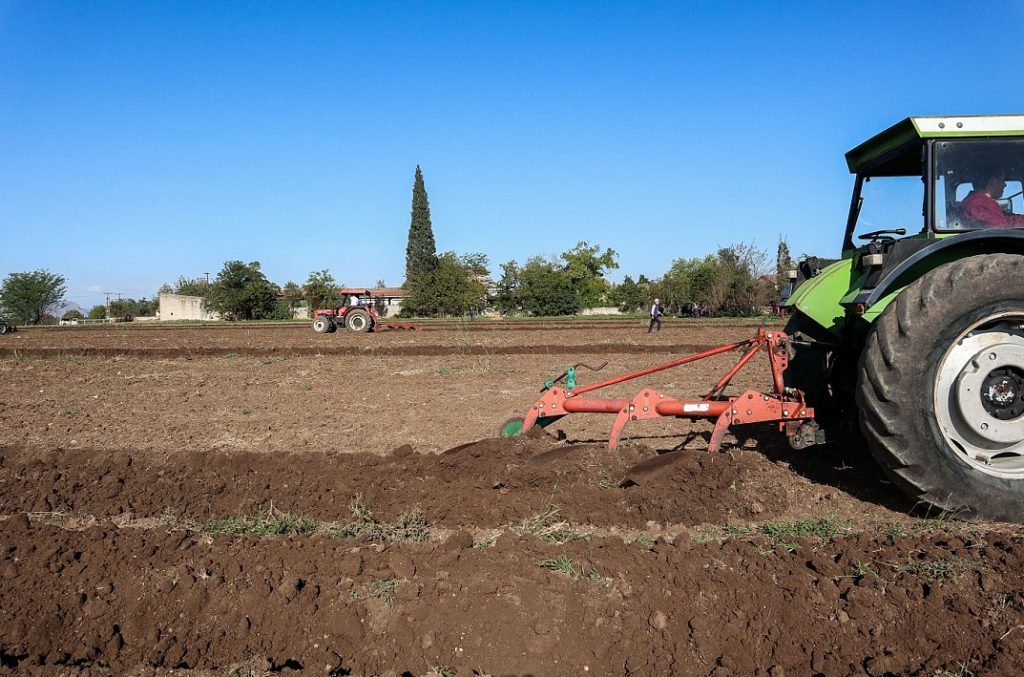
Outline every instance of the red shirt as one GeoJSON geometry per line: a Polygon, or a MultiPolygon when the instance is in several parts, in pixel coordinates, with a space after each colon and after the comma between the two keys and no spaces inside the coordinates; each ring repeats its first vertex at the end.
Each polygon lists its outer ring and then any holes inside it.
{"type": "Polygon", "coordinates": [[[991,228],[1024,228],[1024,216],[1013,214],[1007,214],[993,198],[980,191],[973,191],[961,202],[961,211],[964,216],[991,228]]]}

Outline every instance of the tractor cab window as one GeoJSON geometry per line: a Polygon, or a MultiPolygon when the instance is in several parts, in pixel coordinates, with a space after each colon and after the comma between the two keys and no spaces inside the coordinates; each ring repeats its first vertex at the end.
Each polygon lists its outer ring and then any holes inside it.
{"type": "Polygon", "coordinates": [[[957,141],[940,141],[935,144],[935,230],[949,232],[996,228],[1024,228],[1024,172],[1024,140],[978,139],[957,141]]]}
{"type": "Polygon", "coordinates": [[[903,227],[909,234],[921,231],[924,226],[924,185],[921,176],[917,174],[912,176],[865,176],[859,197],[859,208],[854,234],[861,235],[882,230],[895,230],[903,227]]]}

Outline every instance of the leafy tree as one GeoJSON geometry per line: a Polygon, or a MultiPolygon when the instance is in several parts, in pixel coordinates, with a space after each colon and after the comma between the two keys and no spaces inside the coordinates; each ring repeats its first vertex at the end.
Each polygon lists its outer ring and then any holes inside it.
{"type": "Polygon", "coordinates": [[[288,281],[282,288],[283,298],[283,302],[287,310],[287,317],[279,319],[291,319],[294,310],[302,303],[303,297],[303,289],[296,283],[292,281],[288,281]]]}
{"type": "Polygon", "coordinates": [[[737,316],[749,315],[757,312],[758,308],[770,302],[771,294],[766,295],[761,278],[765,273],[768,256],[766,252],[751,244],[742,243],[719,249],[717,256],[716,276],[711,286],[712,298],[711,306],[720,313],[737,316]]]}
{"type": "Polygon", "coordinates": [[[539,257],[533,257],[527,262],[519,273],[519,300],[524,311],[532,315],[545,316],[558,316],[576,314],[580,309],[576,287],[573,280],[562,266],[539,257]]]}
{"type": "Polygon", "coordinates": [[[702,258],[681,259],[674,261],[669,271],[651,292],[651,296],[661,298],[667,312],[678,313],[684,304],[695,303],[711,308],[713,307],[711,290],[716,273],[717,259],[713,254],[702,258]]]}
{"type": "Polygon", "coordinates": [[[481,278],[480,271],[486,272],[486,258],[481,255],[472,255],[460,257],[454,252],[446,252],[437,259],[437,267],[432,271],[419,274],[410,290],[410,294],[403,303],[402,314],[406,316],[413,315],[421,315],[460,316],[471,311],[478,312],[483,309],[486,302],[486,277],[481,278]]]}
{"type": "Polygon", "coordinates": [[[561,259],[565,261],[564,271],[570,280],[577,295],[579,307],[590,308],[606,304],[609,286],[604,277],[604,271],[618,268],[617,253],[608,248],[602,254],[598,245],[591,246],[585,241],[580,241],[574,248],[561,254],[561,259]]]}
{"type": "Polygon", "coordinates": [[[489,260],[486,254],[480,253],[470,253],[459,256],[460,264],[466,269],[468,273],[479,280],[484,281],[488,279],[490,275],[489,266],[489,260]]]}
{"type": "Polygon", "coordinates": [[[191,279],[181,276],[178,280],[173,293],[181,295],[204,297],[205,298],[211,286],[206,282],[205,278],[201,278],[191,279]]]}
{"type": "Polygon", "coordinates": [[[32,272],[10,273],[0,287],[0,306],[13,322],[20,324],[39,324],[43,319],[46,309],[61,302],[66,292],[65,280],[63,276],[44,270],[37,270],[32,272]]]}
{"type": "Polygon", "coordinates": [[[124,300],[118,299],[110,302],[109,307],[109,313],[110,317],[124,319],[135,318],[131,310],[134,305],[134,301],[130,299],[124,300]]]}
{"type": "Polygon", "coordinates": [[[262,272],[259,262],[244,263],[240,261],[228,261],[211,284],[204,301],[204,307],[219,313],[225,317],[234,317],[238,319],[262,319],[272,317],[276,303],[276,286],[271,283],[262,272]]]}
{"type": "Polygon", "coordinates": [[[131,298],[114,300],[110,304],[109,313],[111,317],[120,318],[129,318],[149,316],[154,315],[157,309],[158,303],[157,298],[151,301],[144,298],[137,300],[131,298]]]}
{"type": "Polygon", "coordinates": [[[615,287],[610,295],[610,300],[623,312],[635,312],[646,304],[649,294],[650,283],[645,276],[641,275],[638,282],[634,282],[630,276],[626,276],[621,284],[615,287]]]}
{"type": "Polygon", "coordinates": [[[412,198],[411,220],[408,238],[406,257],[406,282],[404,286],[414,284],[417,277],[435,270],[438,264],[436,252],[436,245],[432,228],[428,198],[420,165],[416,166],[412,198]]]}
{"type": "Polygon", "coordinates": [[[315,310],[323,308],[331,308],[339,306],[341,302],[339,291],[339,285],[328,270],[310,272],[302,291],[311,310],[315,310]]]}
{"type": "Polygon", "coordinates": [[[523,311],[520,297],[521,271],[516,261],[514,260],[500,264],[502,274],[495,286],[495,292],[492,300],[494,308],[504,314],[518,313],[523,311]]]}
{"type": "Polygon", "coordinates": [[[684,303],[696,303],[708,307],[714,314],[727,315],[749,315],[770,302],[774,292],[771,284],[764,279],[768,254],[754,245],[742,243],[720,248],[717,253],[700,258],[678,259],[658,282],[652,285],[649,296],[658,296],[669,313],[678,312],[684,303]]]}
{"type": "Polygon", "coordinates": [[[438,259],[438,267],[435,273],[435,290],[437,307],[436,312],[443,316],[461,316],[471,311],[478,312],[482,310],[486,301],[486,286],[479,276],[480,269],[472,260],[468,262],[465,257],[459,257],[453,252],[446,252],[438,259]]]}
{"type": "Polygon", "coordinates": [[[106,318],[106,310],[107,310],[105,305],[94,305],[90,310],[88,314],[88,319],[93,320],[101,320],[106,318]]]}
{"type": "Polygon", "coordinates": [[[277,299],[273,310],[268,319],[277,320],[289,320],[293,318],[293,309],[288,299],[283,298],[281,299],[277,299]]]}
{"type": "Polygon", "coordinates": [[[64,313],[61,319],[66,320],[74,319],[81,320],[85,317],[82,312],[72,309],[64,313]]]}

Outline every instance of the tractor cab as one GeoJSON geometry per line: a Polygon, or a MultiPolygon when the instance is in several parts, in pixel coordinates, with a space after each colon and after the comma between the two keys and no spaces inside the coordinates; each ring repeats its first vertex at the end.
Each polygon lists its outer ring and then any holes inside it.
{"type": "Polygon", "coordinates": [[[856,178],[843,248],[844,253],[857,249],[854,238],[867,241],[906,233],[923,235],[926,239],[947,237],[970,231],[1024,227],[1024,216],[1017,220],[1012,216],[1024,214],[1024,115],[951,118],[908,118],[850,151],[846,156],[848,167],[856,178]]]}
{"type": "Polygon", "coordinates": [[[869,325],[905,286],[938,265],[969,255],[1002,252],[1024,253],[1024,115],[933,117],[909,117],[847,152],[847,166],[856,177],[842,245],[842,258],[830,266],[799,266],[792,294],[784,305],[799,310],[836,336],[852,325],[869,325]]]}

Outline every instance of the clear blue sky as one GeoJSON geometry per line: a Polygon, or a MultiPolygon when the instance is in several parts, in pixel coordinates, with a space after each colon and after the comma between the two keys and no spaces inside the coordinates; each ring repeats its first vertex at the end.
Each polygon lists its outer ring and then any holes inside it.
{"type": "Polygon", "coordinates": [[[852,184],[842,156],[849,148],[907,115],[1024,112],[1019,72],[1024,63],[1024,4],[1019,0],[965,2],[553,2],[425,1],[413,2],[61,2],[0,0],[0,276],[44,267],[67,277],[70,299],[86,307],[103,301],[102,289],[149,298],[162,283],[219,271],[226,260],[260,261],[270,280],[303,282],[311,271],[327,268],[345,285],[401,284],[415,165],[423,166],[438,250],[487,253],[495,277],[502,262],[561,253],[582,239],[618,251],[621,267],[611,278],[663,275],[675,258],[702,256],[720,245],[753,241],[773,254],[781,232],[794,253],[837,254],[852,184]]]}

